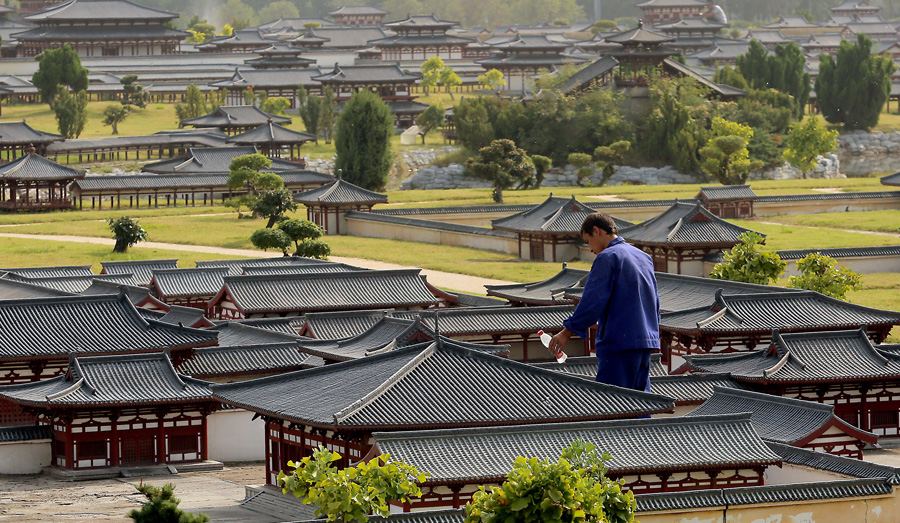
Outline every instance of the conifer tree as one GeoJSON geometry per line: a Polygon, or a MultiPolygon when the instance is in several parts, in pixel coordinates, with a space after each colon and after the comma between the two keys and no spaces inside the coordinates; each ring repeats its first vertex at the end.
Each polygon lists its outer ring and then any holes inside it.
{"type": "Polygon", "coordinates": [[[355,93],[346,104],[341,114],[335,139],[336,156],[335,169],[341,170],[346,180],[361,187],[371,190],[380,190],[386,185],[388,175],[393,163],[390,140],[393,133],[393,118],[389,108],[375,93],[366,90],[355,93]]]}

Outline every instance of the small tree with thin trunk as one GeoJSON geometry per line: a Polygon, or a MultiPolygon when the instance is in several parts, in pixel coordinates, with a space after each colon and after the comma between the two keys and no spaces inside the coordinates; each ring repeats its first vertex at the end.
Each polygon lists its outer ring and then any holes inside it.
{"type": "Polygon", "coordinates": [[[331,252],[328,244],[319,240],[324,234],[323,229],[311,221],[298,219],[287,219],[278,223],[277,227],[288,235],[295,245],[295,251],[293,255],[301,257],[321,259],[327,259],[331,252]]]}
{"type": "Polygon", "coordinates": [[[86,92],[82,90],[74,94],[69,91],[67,87],[63,85],[59,85],[57,94],[53,108],[57,122],[59,131],[66,139],[78,138],[83,131],[87,121],[87,113],[86,111],[88,100],[86,92]]]}
{"type": "Polygon", "coordinates": [[[422,138],[423,146],[425,143],[427,134],[432,130],[441,126],[445,119],[445,112],[442,104],[436,103],[429,106],[427,109],[417,116],[416,123],[419,128],[419,134],[422,138]]]}
{"type": "Polygon", "coordinates": [[[293,196],[287,188],[281,188],[262,191],[256,201],[250,208],[256,215],[269,219],[265,228],[271,228],[277,223],[285,218],[285,214],[297,210],[298,204],[293,200],[293,196]]]}
{"type": "Polygon", "coordinates": [[[125,253],[129,247],[146,240],[148,233],[139,224],[137,220],[126,216],[118,218],[109,218],[107,222],[110,230],[113,234],[116,243],[112,252],[125,253]]]}
{"type": "Polygon", "coordinates": [[[35,58],[39,63],[38,70],[32,75],[32,83],[39,91],[42,102],[49,103],[52,109],[55,104],[58,92],[58,86],[63,85],[75,92],[87,89],[89,84],[88,75],[88,70],[82,66],[77,52],[65,43],[61,48],[44,51],[35,58]]]}
{"type": "Polygon", "coordinates": [[[181,122],[190,119],[202,116],[208,113],[208,108],[203,94],[195,84],[190,84],[187,88],[184,95],[184,101],[175,105],[176,118],[181,122]]]}
{"type": "Polygon", "coordinates": [[[427,96],[430,88],[436,88],[440,80],[442,71],[445,67],[444,61],[439,56],[433,56],[421,64],[420,69],[423,76],[420,81],[420,85],[424,90],[424,92],[427,96]]]}
{"type": "Polygon", "coordinates": [[[837,140],[838,132],[834,130],[827,130],[816,116],[811,116],[805,122],[801,122],[791,125],[789,133],[785,141],[787,148],[783,153],[783,157],[790,164],[802,172],[803,178],[807,178],[809,172],[816,167],[819,156],[833,152],[837,149],[837,140]]]}
{"type": "Polygon", "coordinates": [[[811,290],[844,301],[848,292],[852,290],[858,290],[862,288],[862,282],[859,274],[843,266],[838,265],[834,258],[816,253],[812,253],[797,262],[797,267],[801,275],[789,277],[788,288],[811,290]]]}
{"type": "Polygon", "coordinates": [[[299,114],[304,124],[306,132],[314,136],[316,145],[318,142],[319,126],[322,108],[322,98],[312,95],[308,95],[306,90],[302,85],[297,89],[296,96],[299,114]]]}
{"type": "Polygon", "coordinates": [[[285,494],[291,493],[305,504],[317,504],[316,516],[326,518],[330,522],[367,522],[371,513],[386,518],[390,515],[390,505],[395,502],[406,503],[423,495],[418,484],[426,481],[428,475],[420,473],[416,468],[401,461],[390,460],[390,455],[381,455],[367,462],[363,461],[354,467],[347,467],[339,470],[331,464],[340,459],[340,455],[320,446],[312,457],[305,457],[299,462],[289,461],[287,466],[294,469],[290,474],[280,471],[277,480],[285,494]]]}
{"type": "Polygon", "coordinates": [[[504,76],[502,72],[496,69],[492,69],[477,77],[479,84],[491,90],[498,91],[506,85],[504,76]]]}
{"type": "Polygon", "coordinates": [[[102,123],[106,126],[111,126],[113,135],[119,134],[118,128],[118,124],[124,121],[131,113],[130,107],[126,105],[117,105],[113,104],[106,107],[103,112],[103,118],[102,123]]]}
{"type": "Polygon", "coordinates": [[[452,89],[462,85],[462,81],[458,74],[454,71],[452,67],[446,66],[441,70],[439,83],[444,86],[446,93],[450,96],[451,100],[455,99],[452,92],[452,89]]]}
{"type": "Polygon", "coordinates": [[[334,129],[337,118],[337,106],[334,91],[329,87],[325,87],[322,94],[318,128],[324,136],[326,144],[330,144],[333,137],[334,129]]]}
{"type": "Polygon", "coordinates": [[[467,160],[466,165],[469,170],[474,176],[491,182],[493,187],[493,200],[497,203],[503,203],[503,191],[521,184],[533,176],[533,166],[524,150],[517,147],[512,140],[503,139],[492,141],[490,145],[479,150],[474,157],[467,160]]]}
{"type": "Polygon", "coordinates": [[[761,251],[758,246],[762,244],[763,237],[755,232],[744,232],[741,236],[741,242],[724,255],[724,261],[714,267],[709,277],[713,279],[727,280],[765,285],[772,283],[785,271],[786,264],[776,252],[761,251]]]}
{"type": "Polygon", "coordinates": [[[284,256],[288,256],[287,250],[292,243],[288,235],[279,229],[275,228],[263,228],[256,231],[251,235],[250,240],[254,246],[265,251],[272,248],[281,250],[284,256]]]}
{"type": "Polygon", "coordinates": [[[128,512],[127,517],[137,523],[207,523],[211,519],[203,513],[191,513],[179,508],[180,499],[174,496],[174,484],[168,483],[161,488],[150,485],[134,485],[137,490],[148,499],[140,509],[134,509],[128,512]]]}

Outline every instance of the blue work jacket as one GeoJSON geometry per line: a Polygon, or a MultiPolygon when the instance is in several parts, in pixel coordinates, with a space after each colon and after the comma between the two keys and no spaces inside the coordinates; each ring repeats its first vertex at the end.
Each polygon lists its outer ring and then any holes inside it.
{"type": "Polygon", "coordinates": [[[564,322],[564,326],[583,339],[587,339],[589,328],[597,323],[596,353],[613,353],[639,349],[660,349],[659,332],[660,309],[658,292],[653,263],[649,255],[625,242],[621,237],[616,237],[595,259],[585,285],[583,295],[572,316],[564,322]]]}

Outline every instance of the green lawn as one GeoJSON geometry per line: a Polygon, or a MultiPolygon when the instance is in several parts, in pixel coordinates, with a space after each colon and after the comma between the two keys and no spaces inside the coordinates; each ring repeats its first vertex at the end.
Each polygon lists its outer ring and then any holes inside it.
{"type": "Polygon", "coordinates": [[[764,249],[772,251],[802,249],[896,245],[900,242],[896,237],[876,235],[868,235],[836,229],[825,231],[818,229],[796,225],[776,225],[749,220],[733,220],[733,222],[741,226],[761,233],[767,236],[764,249]]]}
{"type": "MultiPolygon", "coordinates": [[[[866,211],[835,213],[808,214],[779,216],[764,219],[767,221],[775,221],[780,223],[854,230],[893,233],[897,233],[900,226],[900,210],[882,210],[878,211],[866,211]]],[[[900,235],[894,242],[900,244],[900,235]]]]}
{"type": "Polygon", "coordinates": [[[241,257],[148,248],[138,246],[130,248],[127,253],[113,253],[111,246],[66,242],[29,240],[14,238],[1,238],[0,243],[0,264],[5,267],[72,265],[92,265],[94,272],[99,272],[101,268],[100,261],[123,261],[153,259],[179,259],[179,267],[195,267],[194,261],[201,260],[230,259],[241,257]]]}

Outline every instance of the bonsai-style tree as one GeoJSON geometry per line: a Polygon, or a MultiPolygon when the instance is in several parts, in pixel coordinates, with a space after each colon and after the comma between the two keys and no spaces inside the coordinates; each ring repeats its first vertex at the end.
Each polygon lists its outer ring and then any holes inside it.
{"type": "Polygon", "coordinates": [[[375,93],[366,90],[354,93],[341,112],[335,139],[336,157],[334,168],[343,171],[345,180],[368,190],[379,190],[385,186],[389,172],[393,164],[393,156],[391,150],[391,137],[393,136],[394,120],[389,108],[375,93]]]}
{"type": "Polygon", "coordinates": [[[797,262],[797,267],[800,272],[799,276],[790,276],[787,287],[798,289],[811,290],[844,301],[848,292],[852,290],[858,290],[862,288],[862,284],[860,275],[843,266],[839,266],[834,258],[816,253],[812,253],[797,262]]]}
{"type": "Polygon", "coordinates": [[[564,450],[557,462],[544,459],[517,457],[505,482],[498,487],[480,487],[466,507],[466,523],[501,522],[540,522],[633,523],[636,509],[636,503],[633,493],[623,489],[624,481],[614,481],[606,477],[606,463],[612,456],[598,453],[596,446],[579,440],[564,450]]]}
{"type": "Polygon", "coordinates": [[[268,114],[280,115],[284,114],[284,110],[290,107],[290,101],[283,97],[274,97],[270,98],[266,98],[264,102],[261,103],[260,109],[268,114]]]}
{"type": "Polygon", "coordinates": [[[308,94],[304,86],[300,85],[296,92],[296,96],[298,108],[298,113],[304,124],[306,132],[314,136],[316,144],[318,144],[318,137],[322,106],[322,98],[318,96],[308,94]]]}
{"type": "Polygon", "coordinates": [[[586,182],[594,173],[594,169],[591,167],[592,159],[591,155],[583,153],[571,153],[568,155],[567,162],[576,168],[577,185],[583,186],[586,182]]]}
{"type": "Polygon", "coordinates": [[[337,106],[334,91],[329,87],[325,87],[322,92],[320,113],[319,118],[318,129],[323,134],[326,144],[330,144],[332,140],[335,125],[337,118],[337,106]]]}
{"type": "Polygon", "coordinates": [[[279,222],[277,226],[279,230],[283,231],[295,245],[295,249],[294,256],[319,259],[326,259],[331,253],[330,246],[323,241],[319,240],[324,234],[322,228],[309,220],[293,219],[288,219],[279,222]]]}
{"type": "Polygon", "coordinates": [[[462,85],[462,80],[454,70],[452,67],[446,66],[441,71],[439,81],[440,84],[444,86],[446,93],[450,96],[451,100],[455,100],[451,89],[462,85]]]}
{"type": "Polygon", "coordinates": [[[703,159],[701,167],[706,173],[724,185],[743,184],[751,170],[762,167],[762,161],[750,161],[747,146],[754,133],[751,127],[722,119],[717,117],[712,120],[712,132],[713,136],[706,145],[698,151],[703,159]]]}
{"type": "Polygon", "coordinates": [[[601,177],[602,175],[601,185],[605,184],[612,176],[615,172],[615,165],[623,163],[624,155],[631,149],[631,142],[623,140],[615,142],[608,146],[601,146],[596,148],[593,155],[595,163],[601,170],[601,177]]]}
{"type": "Polygon", "coordinates": [[[207,523],[211,519],[203,513],[191,513],[179,508],[180,499],[174,496],[174,484],[168,483],[161,488],[150,485],[135,485],[136,489],[148,499],[140,509],[134,509],[128,512],[127,517],[137,523],[207,523]]]}
{"type": "Polygon", "coordinates": [[[103,112],[103,118],[102,123],[106,126],[111,126],[113,135],[118,135],[118,124],[122,122],[130,115],[131,111],[130,106],[124,105],[117,105],[113,104],[106,107],[103,112]]]}
{"type": "Polygon", "coordinates": [[[284,181],[280,176],[274,173],[268,173],[260,172],[271,167],[271,160],[262,154],[257,153],[234,158],[230,165],[230,174],[226,183],[230,190],[246,190],[248,193],[226,201],[226,206],[235,208],[240,217],[240,207],[253,208],[263,191],[280,189],[284,187],[284,181]]]}
{"type": "Polygon", "coordinates": [[[297,210],[298,204],[293,200],[293,196],[287,188],[281,188],[265,190],[260,193],[256,201],[252,204],[251,209],[255,215],[268,219],[266,228],[270,228],[284,219],[285,214],[297,210]]]}
{"type": "Polygon", "coordinates": [[[741,235],[741,243],[737,245],[730,251],[724,254],[724,261],[714,267],[709,278],[767,285],[777,280],[785,272],[786,264],[775,252],[760,251],[759,246],[763,240],[762,236],[754,232],[746,232],[741,235]]]}
{"type": "Polygon", "coordinates": [[[122,105],[127,106],[134,106],[140,108],[145,108],[150,99],[150,95],[144,88],[142,84],[138,83],[138,75],[132,74],[122,78],[121,82],[123,86],[124,94],[122,105]]]}
{"type": "Polygon", "coordinates": [[[44,51],[35,58],[39,63],[38,70],[32,75],[32,83],[39,91],[42,102],[50,104],[51,109],[54,107],[58,91],[58,86],[63,85],[76,92],[86,90],[89,84],[88,77],[88,70],[82,66],[78,53],[65,43],[61,48],[44,51]]]}
{"type": "Polygon", "coordinates": [[[490,145],[482,148],[471,158],[467,160],[466,165],[468,169],[474,176],[491,182],[493,187],[493,200],[497,203],[503,203],[503,191],[524,183],[533,176],[533,166],[524,150],[517,147],[512,140],[503,139],[492,141],[490,145]]]}
{"type": "Polygon", "coordinates": [[[784,160],[802,172],[803,178],[807,178],[808,173],[816,167],[819,156],[835,151],[837,147],[837,140],[838,132],[834,130],[827,130],[816,116],[811,116],[804,121],[791,125],[789,133],[785,141],[787,148],[783,153],[784,160]]]}
{"type": "Polygon", "coordinates": [[[492,69],[478,76],[478,83],[486,88],[494,91],[498,91],[506,85],[505,78],[502,72],[496,69],[492,69]]]}
{"type": "Polygon", "coordinates": [[[187,88],[184,95],[184,102],[175,104],[176,119],[180,122],[184,120],[190,119],[205,115],[209,112],[203,93],[200,90],[195,84],[190,84],[187,88]]]}
{"type": "Polygon", "coordinates": [[[416,123],[419,128],[419,134],[422,138],[423,146],[425,143],[427,133],[434,129],[439,127],[443,124],[445,117],[445,112],[442,104],[436,103],[429,106],[427,109],[417,116],[416,123]]]}
{"type": "Polygon", "coordinates": [[[522,187],[526,189],[531,188],[540,188],[544,180],[546,172],[552,167],[552,160],[546,156],[538,155],[532,155],[531,160],[534,167],[534,178],[522,187]]]}
{"type": "Polygon", "coordinates": [[[288,461],[288,466],[294,469],[290,474],[280,471],[277,480],[284,493],[290,493],[299,498],[303,498],[303,503],[317,505],[316,517],[326,517],[329,522],[368,522],[370,513],[386,518],[390,515],[390,503],[397,502],[405,503],[422,495],[419,484],[427,479],[427,474],[420,473],[416,468],[401,461],[391,461],[387,454],[357,465],[339,470],[331,464],[340,459],[340,455],[320,446],[312,457],[305,457],[299,462],[288,461]]]}
{"type": "Polygon", "coordinates": [[[442,70],[445,68],[444,60],[437,56],[433,56],[421,64],[420,69],[423,76],[420,82],[421,87],[424,89],[424,94],[429,95],[429,88],[436,88],[440,80],[442,70]]]}
{"type": "Polygon", "coordinates": [[[129,247],[146,240],[148,233],[139,225],[138,220],[125,216],[118,218],[109,218],[107,222],[110,230],[113,234],[116,243],[112,252],[125,253],[129,247]]]}
{"type": "Polygon", "coordinates": [[[284,256],[288,256],[287,250],[290,246],[292,242],[288,235],[281,230],[276,228],[263,228],[256,231],[251,235],[250,240],[255,247],[266,251],[272,248],[281,250],[284,256]]]}

